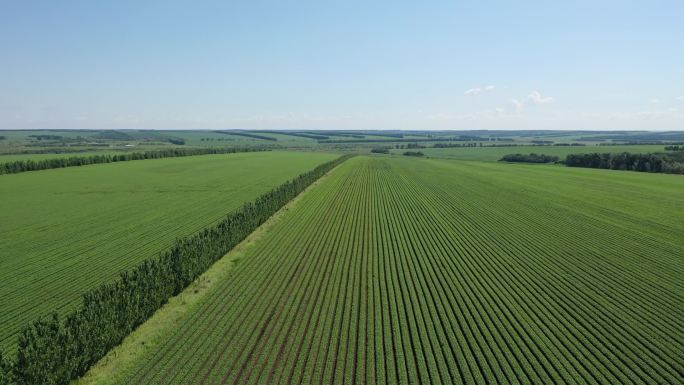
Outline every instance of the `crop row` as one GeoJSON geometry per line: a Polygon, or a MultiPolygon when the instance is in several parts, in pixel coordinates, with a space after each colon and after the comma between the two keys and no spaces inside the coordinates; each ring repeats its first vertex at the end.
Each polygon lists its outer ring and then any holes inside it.
{"type": "MultiPolygon", "coordinates": [[[[332,176],[306,196],[265,235],[214,292],[183,320],[182,327],[164,339],[159,348],[144,356],[125,382],[148,384],[196,383],[247,384],[528,384],[674,384],[682,382],[683,306],[680,258],[684,229],[669,217],[660,222],[664,234],[659,244],[657,231],[640,232],[641,209],[649,204],[632,203],[635,207],[611,206],[610,199],[630,201],[614,190],[621,181],[604,180],[595,198],[602,201],[602,207],[578,205],[582,192],[567,198],[567,178],[575,178],[580,185],[591,173],[565,174],[557,168],[535,169],[526,166],[488,165],[379,158],[355,158],[342,165],[332,176]],[[526,182],[527,178],[548,181],[537,186],[526,182]]],[[[658,205],[667,205],[682,199],[662,188],[658,205]]]]}

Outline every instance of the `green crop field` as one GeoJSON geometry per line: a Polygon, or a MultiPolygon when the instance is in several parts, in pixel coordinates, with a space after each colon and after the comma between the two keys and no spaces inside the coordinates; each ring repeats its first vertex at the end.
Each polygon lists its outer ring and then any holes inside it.
{"type": "MultiPolygon", "coordinates": [[[[467,147],[445,148],[425,148],[419,150],[429,157],[462,160],[491,161],[498,161],[503,155],[519,153],[524,154],[534,153],[558,156],[562,158],[569,154],[588,153],[592,153],[596,152],[603,153],[631,152],[636,153],[664,152],[664,145],[635,145],[601,146],[588,145],[586,146],[526,146],[504,147],[467,147]]],[[[407,150],[392,150],[393,153],[400,154],[407,150]]]]}
{"type": "Polygon", "coordinates": [[[53,310],[64,312],[72,308],[86,290],[117,276],[120,270],[129,268],[169,247],[176,238],[189,235],[216,222],[228,213],[285,181],[337,156],[320,153],[260,152],[146,160],[39,171],[0,176],[0,303],[0,347],[9,347],[15,343],[17,331],[29,322],[53,310]]]}
{"type": "Polygon", "coordinates": [[[125,384],[181,384],[186,383],[265,384],[681,384],[684,380],[684,265],[681,258],[684,247],[684,179],[679,176],[545,166],[388,157],[356,157],[344,163],[310,191],[257,241],[245,251],[245,256],[171,332],[123,374],[125,384]]]}

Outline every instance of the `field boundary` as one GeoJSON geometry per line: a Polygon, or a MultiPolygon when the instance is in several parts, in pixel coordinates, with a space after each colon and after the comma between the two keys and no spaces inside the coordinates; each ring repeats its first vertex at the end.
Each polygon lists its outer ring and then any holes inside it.
{"type": "Polygon", "coordinates": [[[236,147],[234,148],[180,148],[164,150],[156,150],[141,152],[135,152],[120,154],[110,154],[83,156],[75,156],[60,158],[54,158],[38,160],[22,160],[0,163],[0,175],[7,174],[14,174],[23,172],[62,168],[130,161],[192,156],[222,154],[269,151],[270,149],[257,147],[249,148],[250,147],[240,148],[236,147]]]}
{"type": "Polygon", "coordinates": [[[70,385],[96,385],[115,384],[124,378],[135,366],[137,360],[147,352],[157,347],[162,337],[179,325],[185,315],[196,309],[198,305],[215,287],[216,282],[229,276],[229,274],[244,256],[247,251],[276,225],[280,222],[284,214],[290,210],[296,208],[305,195],[322,183],[340,166],[338,165],[316,181],[278,211],[233,249],[220,259],[181,293],[173,297],[149,319],[126,337],[122,343],[113,349],[97,363],[82,377],[72,381],[70,385]]]}
{"type": "Polygon", "coordinates": [[[252,203],[245,204],[242,208],[227,215],[221,222],[190,237],[178,239],[172,248],[162,253],[159,258],[146,260],[140,265],[130,270],[122,272],[118,280],[104,284],[84,294],[82,306],[62,319],[54,312],[51,317],[38,319],[24,329],[19,336],[16,358],[5,359],[0,351],[0,384],[44,383],[66,384],[86,373],[88,369],[124,340],[129,334],[146,321],[171,298],[180,293],[222,257],[245,239],[256,229],[320,178],[354,155],[344,155],[306,172],[260,196],[252,203]]]}

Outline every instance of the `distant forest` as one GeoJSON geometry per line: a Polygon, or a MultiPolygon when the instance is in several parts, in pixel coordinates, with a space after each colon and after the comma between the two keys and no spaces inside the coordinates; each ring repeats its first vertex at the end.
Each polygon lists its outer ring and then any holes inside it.
{"type": "Polygon", "coordinates": [[[546,155],[542,154],[531,153],[529,154],[508,154],[503,156],[499,161],[512,162],[537,163],[550,163],[559,161],[559,156],[546,155]]]}
{"type": "Polygon", "coordinates": [[[621,170],[627,170],[644,172],[684,174],[684,152],[669,154],[635,154],[634,153],[601,153],[571,154],[566,156],[565,165],[572,167],[582,167],[621,170]]]}

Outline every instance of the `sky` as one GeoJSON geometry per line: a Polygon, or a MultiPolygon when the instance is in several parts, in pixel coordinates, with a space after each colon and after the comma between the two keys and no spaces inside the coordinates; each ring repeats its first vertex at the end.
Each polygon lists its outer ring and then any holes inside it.
{"type": "Polygon", "coordinates": [[[435,130],[458,129],[684,130],[684,0],[472,1],[142,1],[0,0],[0,129],[415,129],[435,130]]]}

